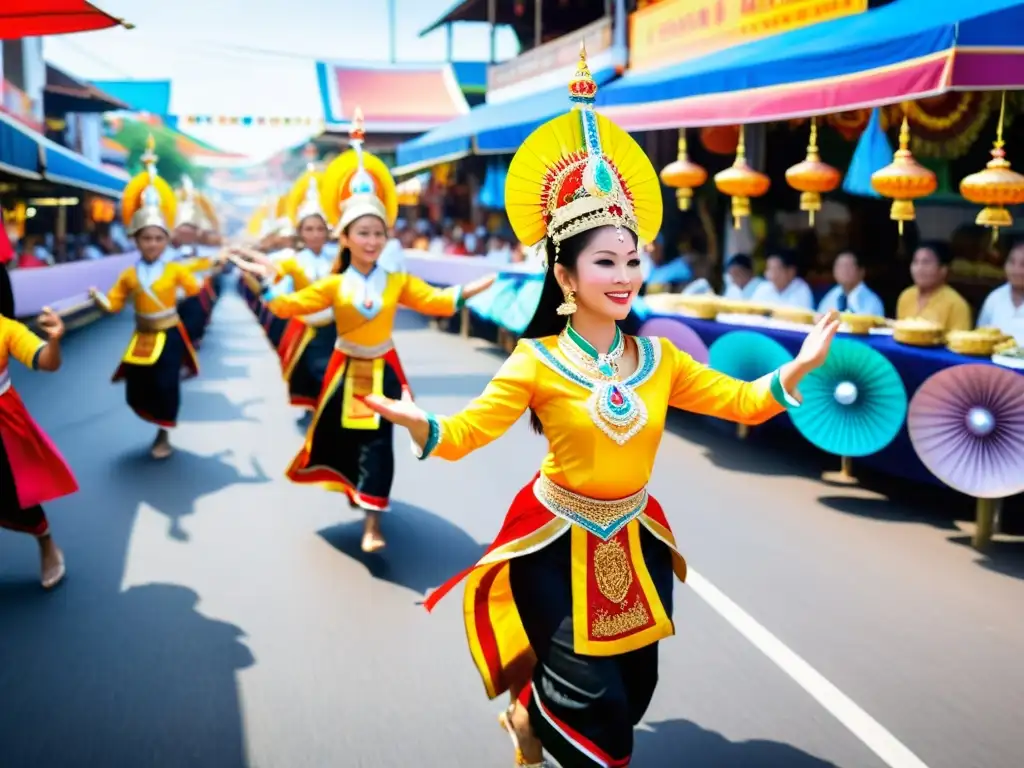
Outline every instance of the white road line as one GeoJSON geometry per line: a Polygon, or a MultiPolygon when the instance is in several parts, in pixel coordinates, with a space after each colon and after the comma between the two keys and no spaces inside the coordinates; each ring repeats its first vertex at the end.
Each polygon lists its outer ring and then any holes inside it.
{"type": "Polygon", "coordinates": [[[696,594],[813,698],[890,768],[927,768],[926,764],[886,729],[810,665],[700,574],[688,567],[686,582],[696,594]]]}

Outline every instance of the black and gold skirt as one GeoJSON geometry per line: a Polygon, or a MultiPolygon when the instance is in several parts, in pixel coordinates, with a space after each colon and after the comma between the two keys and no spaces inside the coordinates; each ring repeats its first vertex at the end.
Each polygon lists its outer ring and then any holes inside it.
{"type": "Polygon", "coordinates": [[[336,349],[330,359],[319,401],[303,447],[287,471],[288,478],[299,484],[316,484],[347,495],[353,505],[372,511],[387,511],[394,475],[393,426],[367,407],[360,399],[372,393],[398,399],[408,385],[396,352],[392,349],[383,356],[371,359],[350,357],[336,349]]]}
{"type": "Polygon", "coordinates": [[[172,428],[176,426],[181,400],[181,381],[199,374],[198,360],[189,335],[182,322],[168,329],[154,332],[136,331],[113,378],[114,382],[125,380],[127,403],[140,418],[164,428],[172,428]]]}

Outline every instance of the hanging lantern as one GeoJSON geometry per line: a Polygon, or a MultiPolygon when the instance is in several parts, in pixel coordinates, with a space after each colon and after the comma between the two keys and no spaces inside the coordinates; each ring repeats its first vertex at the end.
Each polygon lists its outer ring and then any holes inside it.
{"type": "Polygon", "coordinates": [[[915,220],[914,200],[934,193],[937,188],[937,179],[934,173],[916,162],[909,148],[910,136],[908,119],[904,116],[899,137],[899,148],[895,153],[891,164],[872,174],[871,179],[872,188],[883,197],[893,199],[890,216],[892,220],[897,221],[900,235],[904,232],[904,222],[915,220]]]}
{"type": "Polygon", "coordinates": [[[841,176],[838,170],[821,161],[817,144],[817,120],[812,118],[809,144],[807,148],[807,155],[804,161],[788,169],[785,174],[786,179],[791,187],[801,192],[800,209],[809,213],[809,224],[814,227],[815,213],[821,209],[821,194],[833,191],[839,184],[841,176]]]}
{"type": "Polygon", "coordinates": [[[684,211],[689,210],[693,196],[693,189],[699,187],[705,183],[708,175],[705,169],[689,160],[687,152],[687,143],[685,129],[679,129],[677,160],[665,167],[660,174],[661,181],[667,186],[677,189],[677,199],[679,209],[684,211]]]}
{"type": "Polygon", "coordinates": [[[993,238],[997,238],[999,229],[1010,227],[1013,222],[1012,216],[1005,206],[1024,203],[1024,176],[1012,170],[1005,156],[1003,133],[1005,110],[1005,93],[1004,91],[997,130],[997,137],[991,152],[992,160],[988,162],[985,169],[964,178],[960,185],[961,195],[970,202],[986,206],[977,216],[976,225],[993,228],[993,238]]]}
{"type": "Polygon", "coordinates": [[[714,182],[720,192],[732,198],[731,207],[735,229],[739,229],[741,220],[750,215],[750,198],[763,196],[770,188],[770,177],[751,169],[746,160],[744,131],[741,126],[735,161],[731,167],[715,175],[714,182]]]}

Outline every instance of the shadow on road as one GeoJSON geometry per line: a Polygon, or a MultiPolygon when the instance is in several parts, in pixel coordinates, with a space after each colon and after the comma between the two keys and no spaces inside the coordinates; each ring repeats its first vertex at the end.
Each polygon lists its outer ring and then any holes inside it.
{"type": "Polygon", "coordinates": [[[43,597],[36,591],[0,589],[4,626],[14,628],[14,639],[8,634],[0,672],[0,689],[7,692],[0,733],[5,768],[100,766],[243,768],[247,765],[235,673],[254,662],[237,626],[203,617],[196,609],[198,595],[186,588],[161,583],[90,595],[84,609],[73,610],[62,604],[74,589],[69,581],[66,592],[43,597]]]}
{"type": "MultiPolygon", "coordinates": [[[[990,542],[982,552],[977,552],[977,564],[986,569],[1002,575],[1024,580],[1024,542],[1017,540],[1008,541],[996,539],[990,542]]],[[[949,542],[967,547],[972,547],[972,538],[968,535],[950,537],[949,542]]]]}
{"type": "Polygon", "coordinates": [[[703,768],[836,768],[835,764],[810,755],[790,745],[766,740],[754,740],[742,742],[731,742],[719,733],[704,729],[692,722],[684,720],[672,720],[651,724],[652,730],[636,730],[634,763],[645,768],[677,768],[686,764],[703,768]]]}
{"type": "Polygon", "coordinates": [[[121,454],[110,468],[110,480],[115,484],[121,498],[133,500],[127,504],[132,516],[142,502],[169,519],[168,536],[184,542],[188,537],[181,525],[183,519],[193,514],[196,502],[203,497],[211,495],[237,484],[263,484],[271,481],[255,458],[251,458],[252,474],[244,474],[224,460],[234,454],[229,449],[210,456],[202,456],[178,448],[168,460],[154,461],[148,456],[148,444],[143,451],[121,454]]]}
{"type": "Polygon", "coordinates": [[[343,554],[363,564],[374,578],[407,588],[421,595],[442,584],[457,573],[474,564],[484,552],[485,546],[475,541],[460,528],[443,518],[416,506],[399,502],[383,517],[382,528],[389,545],[383,552],[371,555],[362,552],[360,546],[363,528],[363,518],[322,530],[318,533],[326,542],[343,554]]]}

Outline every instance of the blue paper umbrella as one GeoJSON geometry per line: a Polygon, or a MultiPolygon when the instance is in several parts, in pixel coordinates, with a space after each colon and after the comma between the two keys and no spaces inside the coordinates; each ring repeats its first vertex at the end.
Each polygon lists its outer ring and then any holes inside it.
{"type": "Polygon", "coordinates": [[[792,360],[793,356],[778,342],[760,333],[752,331],[733,331],[722,336],[711,345],[709,356],[709,364],[714,369],[743,381],[753,381],[773,371],[792,360]]]}
{"type": "Polygon", "coordinates": [[[802,406],[789,412],[795,426],[808,441],[826,452],[850,458],[870,455],[883,449],[895,438],[904,422],[908,400],[902,380],[893,365],[880,353],[862,342],[836,338],[824,364],[805,378],[799,387],[803,397],[802,406]]]}

